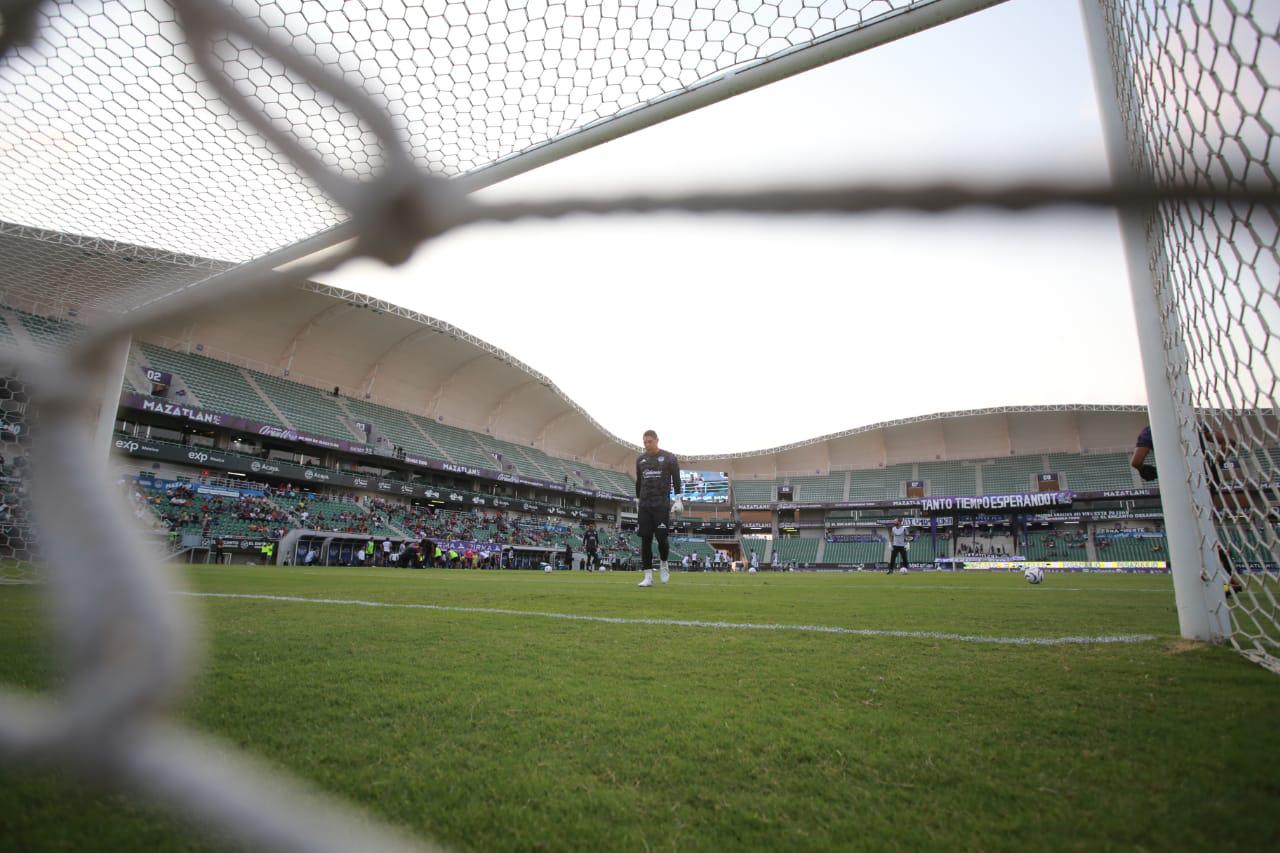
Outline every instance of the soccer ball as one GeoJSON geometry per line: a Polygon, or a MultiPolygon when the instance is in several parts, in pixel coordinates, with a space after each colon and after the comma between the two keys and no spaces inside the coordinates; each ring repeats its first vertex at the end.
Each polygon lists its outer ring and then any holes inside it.
{"type": "Polygon", "coordinates": [[[1024,571],[1024,578],[1028,583],[1035,584],[1040,584],[1044,578],[1044,573],[1043,569],[1036,567],[1030,567],[1024,571]]]}
{"type": "Polygon", "coordinates": [[[548,564],[544,564],[544,572],[549,573],[553,572],[553,570],[552,566],[548,564]]]}
{"type": "Polygon", "coordinates": [[[899,573],[902,574],[907,574],[908,572],[908,568],[904,566],[899,569],[899,573]]]}
{"type": "Polygon", "coordinates": [[[749,574],[753,574],[757,573],[757,569],[753,566],[748,568],[748,572],[749,574]]]}

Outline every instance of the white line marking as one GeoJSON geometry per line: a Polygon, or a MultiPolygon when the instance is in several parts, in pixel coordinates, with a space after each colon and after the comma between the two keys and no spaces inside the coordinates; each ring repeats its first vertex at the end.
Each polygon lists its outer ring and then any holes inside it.
{"type": "Polygon", "coordinates": [[[997,637],[949,633],[945,632],[862,629],[818,625],[726,622],[716,621],[632,618],[490,608],[383,602],[258,594],[180,592],[176,594],[194,597],[251,600],[277,602],[424,610],[442,612],[528,617],[627,625],[646,625],[738,630],[781,631],[834,634],[856,636],[947,640],[966,643],[1035,646],[1083,645],[1136,643],[1152,641],[1157,637],[1149,634],[1048,637],[997,637]]]}

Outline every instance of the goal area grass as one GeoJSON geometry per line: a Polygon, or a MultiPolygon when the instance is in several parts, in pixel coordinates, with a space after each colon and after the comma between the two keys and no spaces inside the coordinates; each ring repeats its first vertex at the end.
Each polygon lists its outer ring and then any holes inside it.
{"type": "MultiPolygon", "coordinates": [[[[1013,573],[673,575],[670,585],[638,590],[636,573],[422,571],[284,567],[196,567],[182,570],[205,636],[204,664],[176,717],[410,832],[457,849],[1274,849],[1280,842],[1280,679],[1229,650],[1180,640],[1171,581],[1164,575],[1051,574],[1037,587],[1013,573]]],[[[134,799],[81,786],[48,769],[0,767],[0,849],[225,850],[218,837],[134,799]]],[[[0,681],[29,690],[57,689],[39,583],[0,584],[0,681]]]]}

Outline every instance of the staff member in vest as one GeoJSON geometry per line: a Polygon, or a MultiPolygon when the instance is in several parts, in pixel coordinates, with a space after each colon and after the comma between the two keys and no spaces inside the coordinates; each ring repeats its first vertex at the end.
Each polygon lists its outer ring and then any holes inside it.
{"type": "Polygon", "coordinates": [[[669,579],[668,561],[669,553],[668,537],[671,512],[682,513],[683,506],[679,497],[682,487],[678,461],[674,455],[659,448],[655,430],[647,430],[643,436],[644,452],[636,460],[636,492],[638,504],[638,530],[641,540],[641,557],[645,576],[638,586],[645,588],[652,587],[652,543],[656,535],[659,548],[661,583],[666,584],[669,579]],[[670,497],[674,493],[677,499],[672,503],[670,497]]]}
{"type": "Polygon", "coordinates": [[[907,555],[907,532],[908,528],[903,518],[898,518],[895,526],[891,526],[891,541],[892,545],[891,556],[887,573],[893,574],[897,558],[901,556],[904,569],[910,567],[907,555]]]}

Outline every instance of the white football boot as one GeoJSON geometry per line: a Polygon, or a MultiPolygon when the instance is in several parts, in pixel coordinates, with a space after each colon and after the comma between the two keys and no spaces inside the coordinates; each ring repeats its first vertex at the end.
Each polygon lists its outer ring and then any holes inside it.
{"type": "Polygon", "coordinates": [[[638,585],[638,587],[648,588],[653,586],[652,570],[645,570],[644,577],[642,581],[638,585]]]}
{"type": "Polygon", "coordinates": [[[667,584],[669,580],[669,575],[668,562],[664,560],[660,564],[660,579],[662,584],[667,584]]]}

